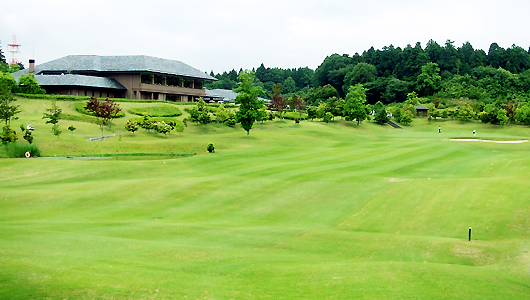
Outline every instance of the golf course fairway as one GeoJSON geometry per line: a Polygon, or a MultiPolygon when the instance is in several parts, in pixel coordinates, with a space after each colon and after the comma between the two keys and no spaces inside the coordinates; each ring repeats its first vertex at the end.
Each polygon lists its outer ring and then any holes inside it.
{"type": "MultiPolygon", "coordinates": [[[[72,134],[65,132],[59,139],[36,134],[35,142],[48,157],[0,160],[0,299],[530,299],[530,143],[506,144],[450,141],[454,138],[472,138],[472,130],[477,129],[481,139],[524,140],[530,138],[530,128],[519,126],[505,127],[453,121],[428,123],[425,119],[415,119],[411,126],[396,129],[366,121],[360,125],[340,120],[329,123],[304,121],[297,125],[292,121],[275,121],[255,124],[248,137],[240,127],[189,125],[183,133],[157,136],[141,130],[134,135],[115,125],[119,137],[89,142],[85,138],[99,135],[98,125],[71,122],[79,129],[72,134]],[[65,156],[132,152],[174,153],[191,154],[185,157],[82,159],[65,156]],[[214,142],[216,153],[205,152],[208,142],[214,142]],[[468,236],[469,226],[472,230],[471,242],[468,236]]],[[[41,120],[40,130],[49,131],[41,120]]]]}

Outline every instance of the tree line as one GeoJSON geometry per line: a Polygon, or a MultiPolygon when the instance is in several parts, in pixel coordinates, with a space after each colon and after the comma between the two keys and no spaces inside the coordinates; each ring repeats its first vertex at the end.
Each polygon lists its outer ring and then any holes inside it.
{"type": "MultiPolygon", "coordinates": [[[[346,97],[349,87],[361,83],[367,90],[367,103],[375,104],[378,100],[386,104],[394,102],[405,102],[408,94],[414,91],[420,96],[435,96],[445,98],[466,97],[490,102],[499,98],[513,99],[519,97],[529,98],[530,82],[530,51],[515,45],[505,49],[493,42],[486,53],[483,49],[475,49],[468,41],[460,47],[455,46],[453,41],[447,40],[443,46],[434,41],[430,40],[424,48],[419,42],[413,46],[409,44],[404,48],[388,46],[376,50],[372,47],[361,54],[334,54],[327,57],[315,71],[307,67],[294,69],[266,68],[263,64],[255,70],[256,77],[255,84],[262,87],[266,93],[265,97],[272,100],[274,85],[281,82],[284,95],[297,94],[307,99],[310,104],[317,105],[331,97],[346,97]]],[[[216,88],[233,89],[237,87],[238,72],[233,70],[219,74],[210,74],[219,80],[209,84],[206,88],[216,88]]]]}
{"type": "MultiPolygon", "coordinates": [[[[298,92],[301,90],[307,90],[312,85],[312,81],[315,71],[307,67],[290,69],[274,68],[265,67],[263,63],[256,69],[252,69],[255,75],[254,84],[263,88],[266,93],[264,97],[272,97],[273,89],[275,84],[281,83],[283,87],[283,92],[288,94],[298,92]]],[[[219,74],[215,74],[211,71],[210,76],[217,78],[219,80],[205,85],[209,89],[223,89],[232,90],[238,88],[238,75],[244,70],[240,69],[237,73],[234,68],[233,70],[219,74]]]]}

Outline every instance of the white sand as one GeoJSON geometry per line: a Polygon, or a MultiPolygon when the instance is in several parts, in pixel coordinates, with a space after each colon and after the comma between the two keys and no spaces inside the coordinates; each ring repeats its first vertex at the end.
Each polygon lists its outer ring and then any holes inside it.
{"type": "Polygon", "coordinates": [[[488,142],[497,143],[512,144],[516,144],[530,142],[527,140],[523,140],[505,141],[497,141],[491,140],[473,139],[450,139],[453,141],[475,141],[488,142]]]}

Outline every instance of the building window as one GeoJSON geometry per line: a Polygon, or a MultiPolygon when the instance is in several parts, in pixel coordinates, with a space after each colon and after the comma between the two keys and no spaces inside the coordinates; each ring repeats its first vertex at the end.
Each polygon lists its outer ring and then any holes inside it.
{"type": "Polygon", "coordinates": [[[179,101],[180,101],[180,96],[175,94],[167,94],[166,96],[166,100],[169,101],[174,101],[172,102],[179,101]]]}
{"type": "Polygon", "coordinates": [[[145,74],[141,74],[141,83],[147,84],[151,84],[152,82],[152,76],[151,74],[143,73],[145,74]]]}
{"type": "Polygon", "coordinates": [[[167,79],[167,85],[170,86],[178,87],[179,85],[179,80],[181,80],[177,77],[173,76],[168,76],[167,79]]]}
{"type": "Polygon", "coordinates": [[[158,85],[162,85],[163,84],[163,80],[162,76],[156,75],[154,77],[154,84],[158,85]]]}

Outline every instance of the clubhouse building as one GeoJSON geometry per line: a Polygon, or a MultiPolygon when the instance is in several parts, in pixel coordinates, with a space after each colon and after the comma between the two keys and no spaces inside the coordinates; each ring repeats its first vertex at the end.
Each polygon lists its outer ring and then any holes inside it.
{"type": "Polygon", "coordinates": [[[207,96],[204,86],[205,82],[217,80],[209,75],[179,61],[140,55],[132,56],[107,56],[85,55],[71,55],[39,65],[35,65],[35,60],[30,60],[29,68],[13,74],[16,80],[23,74],[33,73],[40,86],[49,94],[119,98],[161,100],[187,102],[197,101],[198,98],[207,96]]]}

